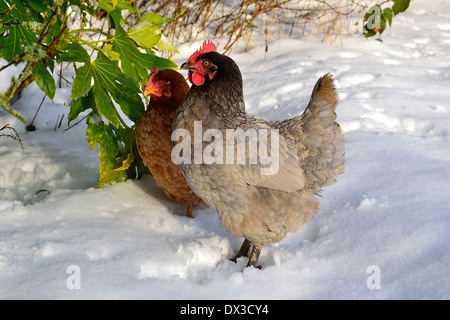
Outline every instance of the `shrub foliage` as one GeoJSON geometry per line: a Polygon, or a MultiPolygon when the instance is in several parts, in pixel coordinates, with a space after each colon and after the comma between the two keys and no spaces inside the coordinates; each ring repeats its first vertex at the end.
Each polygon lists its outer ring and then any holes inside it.
{"type": "Polygon", "coordinates": [[[13,79],[8,90],[0,96],[1,106],[27,124],[27,122],[18,111],[13,109],[9,103],[10,99],[28,83],[33,80],[51,100],[55,96],[56,85],[52,74],[56,64],[66,63],[73,64],[76,74],[72,84],[70,112],[68,116],[69,125],[82,114],[86,117],[87,126],[86,135],[91,150],[99,143],[100,171],[99,186],[139,175],[145,170],[136,148],[134,130],[126,123],[135,122],[143,115],[145,109],[141,94],[149,73],[156,65],[161,69],[177,67],[172,61],[156,56],[153,49],[176,51],[162,34],[161,29],[172,18],[164,18],[154,13],[141,14],[131,1],[121,0],[101,0],[97,2],[78,0],[63,1],[57,0],[0,0],[0,55],[9,63],[0,70],[14,64],[26,63],[18,79],[13,79]],[[125,14],[136,16],[136,23],[132,24],[123,18],[125,14]],[[102,19],[108,23],[107,32],[93,26],[102,25],[102,19]]]}

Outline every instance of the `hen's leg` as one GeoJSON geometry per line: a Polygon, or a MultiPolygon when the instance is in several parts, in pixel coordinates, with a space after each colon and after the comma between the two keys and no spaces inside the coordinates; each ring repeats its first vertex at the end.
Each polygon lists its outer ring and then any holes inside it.
{"type": "Polygon", "coordinates": [[[191,218],[192,218],[191,211],[192,211],[192,207],[194,206],[190,205],[187,207],[187,210],[186,217],[191,218]]]}
{"type": "Polygon", "coordinates": [[[251,245],[251,242],[247,239],[245,239],[240,249],[236,255],[231,260],[231,261],[236,262],[238,258],[243,257],[248,257],[248,253],[251,245]]]}
{"type": "Polygon", "coordinates": [[[258,261],[260,253],[263,247],[263,245],[258,245],[254,244],[251,252],[249,260],[247,266],[248,267],[252,266],[256,268],[261,269],[260,265],[259,267],[258,265],[258,261]]]}

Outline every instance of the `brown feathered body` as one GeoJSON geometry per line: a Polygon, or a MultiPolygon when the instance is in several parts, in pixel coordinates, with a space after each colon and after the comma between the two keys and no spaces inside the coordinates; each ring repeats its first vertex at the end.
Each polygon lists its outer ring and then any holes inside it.
{"type": "Polygon", "coordinates": [[[181,101],[189,90],[189,86],[183,76],[174,70],[169,69],[158,71],[154,77],[149,80],[149,86],[157,86],[161,80],[170,87],[163,92],[158,93],[150,90],[151,99],[144,115],[136,124],[135,128],[137,147],[140,155],[150,171],[155,181],[162,189],[167,197],[172,200],[185,205],[189,208],[195,207],[202,202],[196,194],[192,192],[183,175],[178,165],[171,161],[171,156],[172,144],[171,139],[173,120],[178,106],[181,101]]]}
{"type": "MultiPolygon", "coordinates": [[[[247,239],[260,248],[267,243],[281,241],[288,232],[297,230],[305,223],[311,219],[318,210],[319,204],[317,197],[323,186],[333,184],[336,176],[344,172],[344,148],[342,131],[336,120],[335,108],[338,101],[331,75],[326,75],[319,79],[314,87],[310,101],[302,115],[287,120],[271,121],[246,113],[243,94],[242,78],[238,67],[232,59],[213,51],[194,55],[181,67],[190,71],[189,77],[195,83],[179,107],[174,122],[174,129],[187,129],[192,135],[195,121],[202,121],[203,134],[207,129],[219,129],[225,138],[227,129],[273,129],[279,131],[279,168],[275,174],[261,175],[262,164],[215,163],[211,164],[180,163],[180,166],[191,188],[210,206],[218,212],[222,227],[233,234],[247,239]],[[204,70],[200,72],[201,66],[208,66],[210,72],[204,70]]],[[[204,149],[209,143],[203,143],[204,149]]]]}

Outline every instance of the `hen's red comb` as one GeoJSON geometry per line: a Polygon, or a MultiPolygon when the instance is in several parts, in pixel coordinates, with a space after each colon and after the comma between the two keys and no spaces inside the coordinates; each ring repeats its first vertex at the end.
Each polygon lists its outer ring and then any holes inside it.
{"type": "Polygon", "coordinates": [[[189,57],[188,61],[189,61],[193,62],[197,60],[200,55],[206,53],[216,51],[216,47],[214,43],[210,40],[205,40],[199,50],[198,50],[189,57]]]}
{"type": "Polygon", "coordinates": [[[159,67],[157,66],[155,66],[153,72],[150,73],[150,78],[152,79],[157,75],[159,71],[159,67]]]}

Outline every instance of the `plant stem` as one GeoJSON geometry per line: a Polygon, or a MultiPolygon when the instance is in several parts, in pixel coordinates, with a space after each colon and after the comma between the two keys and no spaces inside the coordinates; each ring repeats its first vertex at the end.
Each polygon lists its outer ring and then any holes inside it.
{"type": "Polygon", "coordinates": [[[100,30],[94,29],[77,29],[69,32],[70,35],[82,32],[95,32],[106,36],[110,38],[114,36],[100,30]]]}
{"type": "Polygon", "coordinates": [[[72,36],[73,39],[78,41],[86,45],[95,50],[99,50],[100,52],[101,48],[92,44],[92,42],[88,41],[85,40],[77,36],[73,35],[72,36]]]}

